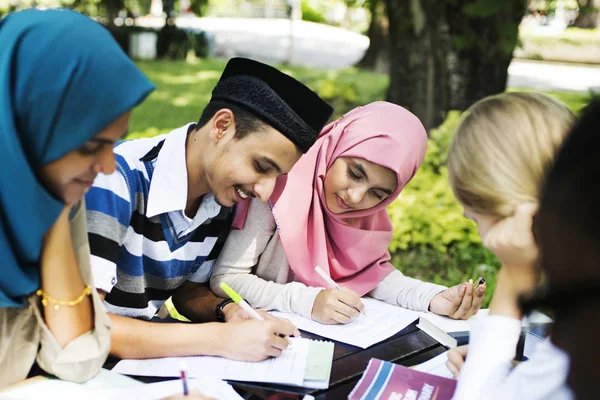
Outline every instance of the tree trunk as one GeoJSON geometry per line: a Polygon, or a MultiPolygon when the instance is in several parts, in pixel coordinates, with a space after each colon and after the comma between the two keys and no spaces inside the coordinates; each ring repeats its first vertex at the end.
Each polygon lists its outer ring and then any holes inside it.
{"type": "Polygon", "coordinates": [[[446,10],[446,18],[448,22],[450,36],[453,40],[453,48],[450,54],[449,80],[450,84],[450,109],[463,110],[484,97],[505,92],[508,76],[508,68],[512,59],[512,55],[518,40],[518,26],[527,9],[527,0],[503,0],[498,7],[478,10],[468,7],[479,0],[460,0],[453,3],[448,2],[446,10]]]}
{"type": "Polygon", "coordinates": [[[579,11],[578,15],[573,24],[575,26],[579,28],[590,29],[595,29],[598,25],[598,20],[599,16],[598,10],[600,7],[600,0],[578,0],[579,11]]]}
{"type": "Polygon", "coordinates": [[[387,95],[388,101],[404,106],[418,117],[427,129],[437,126],[444,120],[445,112],[448,108],[447,75],[446,55],[449,50],[449,44],[445,37],[446,26],[443,13],[443,2],[432,0],[386,0],[386,4],[389,21],[390,59],[390,84],[387,95]]]}
{"type": "Polygon", "coordinates": [[[509,66],[518,37],[518,26],[527,6],[527,0],[456,0],[452,2],[440,2],[432,0],[386,0],[387,11],[390,24],[389,34],[390,42],[390,86],[388,90],[388,100],[405,107],[419,117],[428,130],[442,123],[447,111],[453,109],[463,110],[483,97],[503,92],[506,87],[509,66]]]}
{"type": "Polygon", "coordinates": [[[124,0],[103,0],[102,2],[105,7],[106,16],[108,20],[108,25],[114,25],[114,20],[118,17],[119,13],[124,7],[124,0]]]}
{"type": "Polygon", "coordinates": [[[371,13],[371,20],[368,31],[368,36],[370,40],[369,46],[363,58],[359,63],[359,67],[383,74],[389,74],[389,21],[387,15],[385,4],[383,0],[370,0],[369,5],[369,10],[371,13]]]}

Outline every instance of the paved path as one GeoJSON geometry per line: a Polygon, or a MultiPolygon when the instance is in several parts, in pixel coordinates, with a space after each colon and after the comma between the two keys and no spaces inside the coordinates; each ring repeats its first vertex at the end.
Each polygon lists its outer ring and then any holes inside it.
{"type": "MultiPolygon", "coordinates": [[[[291,64],[320,69],[335,69],[353,65],[361,59],[368,46],[368,38],[359,34],[335,27],[303,21],[297,21],[292,28],[289,20],[283,19],[210,18],[181,17],[177,21],[178,25],[205,31],[214,35],[215,54],[220,57],[244,56],[271,63],[282,63],[290,60],[290,36],[292,31],[294,36],[291,64]]],[[[521,60],[514,60],[509,68],[509,87],[551,90],[564,90],[584,92],[591,90],[600,91],[600,66],[570,65],[521,60]]],[[[147,25],[162,24],[162,20],[145,20],[147,25]]]]}

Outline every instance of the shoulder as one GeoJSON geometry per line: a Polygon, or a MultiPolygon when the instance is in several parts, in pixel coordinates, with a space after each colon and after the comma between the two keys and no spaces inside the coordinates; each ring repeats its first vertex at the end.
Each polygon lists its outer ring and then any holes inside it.
{"type": "Polygon", "coordinates": [[[248,213],[244,227],[244,229],[252,227],[255,229],[270,231],[275,231],[275,222],[270,206],[266,203],[262,203],[257,199],[253,199],[250,201],[250,205],[248,209],[248,213]]]}

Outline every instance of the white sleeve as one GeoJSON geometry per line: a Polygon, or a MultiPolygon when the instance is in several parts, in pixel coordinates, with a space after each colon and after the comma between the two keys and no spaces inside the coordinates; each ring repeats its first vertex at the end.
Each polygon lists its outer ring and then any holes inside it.
{"type": "MultiPolygon", "coordinates": [[[[244,229],[231,231],[223,248],[217,260],[210,280],[212,292],[224,298],[224,293],[219,286],[221,282],[225,282],[244,298],[252,307],[294,313],[310,318],[314,301],[321,288],[308,287],[300,282],[292,282],[283,284],[266,280],[252,273],[254,268],[273,236],[275,229],[275,223],[270,210],[268,206],[252,199],[244,229]]],[[[273,269],[284,268],[289,268],[287,261],[283,258],[272,263],[269,268],[273,269]]]]}
{"type": "Polygon", "coordinates": [[[533,400],[544,399],[571,400],[573,397],[565,382],[568,369],[568,358],[565,353],[554,347],[549,340],[538,346],[535,352],[529,360],[521,363],[515,368],[511,370],[521,330],[521,321],[511,318],[492,314],[474,322],[470,337],[468,355],[459,375],[454,400],[483,399],[524,399],[533,400]]]}
{"type": "Polygon", "coordinates": [[[370,296],[385,302],[405,308],[417,311],[427,311],[432,298],[447,288],[443,286],[425,282],[405,276],[399,270],[395,270],[381,281],[377,287],[367,294],[370,296]]]}

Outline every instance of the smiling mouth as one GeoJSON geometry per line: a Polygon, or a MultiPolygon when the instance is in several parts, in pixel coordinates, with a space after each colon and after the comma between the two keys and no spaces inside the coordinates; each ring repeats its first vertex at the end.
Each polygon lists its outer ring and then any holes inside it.
{"type": "Polygon", "coordinates": [[[242,199],[247,199],[248,197],[248,195],[241,190],[242,189],[236,188],[237,192],[242,199]]]}
{"type": "Polygon", "coordinates": [[[251,192],[244,191],[243,188],[235,184],[234,189],[237,194],[238,200],[239,202],[240,198],[242,201],[247,199],[250,197],[255,197],[253,193],[251,192]]]}
{"type": "Polygon", "coordinates": [[[343,209],[351,209],[352,207],[347,204],[340,196],[336,194],[336,200],[337,202],[339,207],[343,209]]]}
{"type": "Polygon", "coordinates": [[[77,182],[82,185],[89,188],[90,187],[92,186],[94,181],[92,180],[88,180],[76,179],[77,182]]]}

